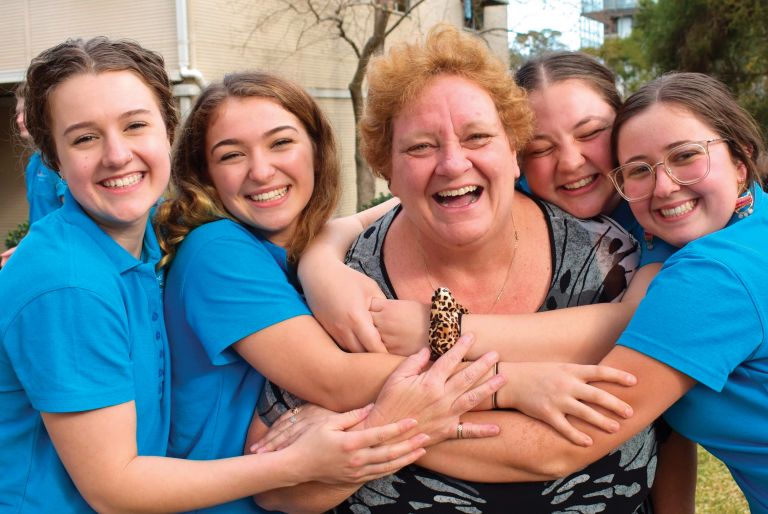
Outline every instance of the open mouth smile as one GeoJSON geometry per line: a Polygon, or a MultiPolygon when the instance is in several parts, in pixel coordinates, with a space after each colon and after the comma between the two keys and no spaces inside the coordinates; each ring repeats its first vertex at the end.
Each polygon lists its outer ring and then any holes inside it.
{"type": "Polygon", "coordinates": [[[142,180],[145,174],[141,172],[137,172],[122,176],[124,177],[105,179],[99,183],[104,187],[110,189],[116,189],[125,188],[136,184],[142,180]]]}
{"type": "Polygon", "coordinates": [[[692,211],[697,204],[697,200],[690,200],[672,208],[662,208],[658,210],[662,217],[666,219],[678,217],[688,213],[692,211]]]}
{"type": "Polygon", "coordinates": [[[266,202],[275,200],[279,199],[283,197],[287,194],[288,190],[288,186],[284,186],[267,192],[250,195],[246,195],[248,199],[255,202],[266,202]]]}
{"type": "Polygon", "coordinates": [[[436,202],[443,206],[455,207],[459,207],[471,204],[477,201],[483,192],[483,188],[476,185],[471,185],[469,186],[465,186],[455,189],[449,189],[441,191],[433,195],[436,202]]]}
{"type": "Polygon", "coordinates": [[[566,184],[560,187],[569,191],[574,191],[582,188],[587,186],[595,181],[596,177],[592,174],[591,176],[585,177],[576,181],[566,184]]]}

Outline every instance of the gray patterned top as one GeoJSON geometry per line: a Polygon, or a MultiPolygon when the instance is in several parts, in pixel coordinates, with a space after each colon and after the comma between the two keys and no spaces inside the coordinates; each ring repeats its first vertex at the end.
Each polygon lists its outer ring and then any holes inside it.
{"type": "MultiPolygon", "coordinates": [[[[457,480],[414,465],[405,468],[395,474],[366,484],[355,494],[335,509],[335,513],[384,513],[401,514],[409,512],[484,514],[493,513],[617,513],[650,512],[648,496],[655,474],[657,448],[655,430],[649,427],[607,456],[576,473],[556,481],[531,483],[489,484],[457,480]]],[[[576,218],[549,203],[537,202],[544,213],[549,227],[553,276],[547,297],[539,310],[543,311],[572,306],[620,300],[637,266],[639,255],[638,244],[616,223],[607,216],[586,220],[576,218]]],[[[347,253],[347,264],[376,280],[389,299],[397,297],[384,265],[383,246],[388,229],[401,210],[397,207],[366,230],[347,253]]]]}

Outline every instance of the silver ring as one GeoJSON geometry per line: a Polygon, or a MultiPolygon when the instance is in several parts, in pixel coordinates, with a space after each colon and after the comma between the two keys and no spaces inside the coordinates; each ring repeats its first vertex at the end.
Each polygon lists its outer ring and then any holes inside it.
{"type": "Polygon", "coordinates": [[[297,421],[297,419],[295,415],[291,415],[293,416],[290,416],[289,421],[291,424],[295,424],[297,421]]]}
{"type": "Polygon", "coordinates": [[[457,439],[462,439],[464,438],[463,433],[463,423],[461,422],[459,422],[456,428],[456,431],[457,439]]]}

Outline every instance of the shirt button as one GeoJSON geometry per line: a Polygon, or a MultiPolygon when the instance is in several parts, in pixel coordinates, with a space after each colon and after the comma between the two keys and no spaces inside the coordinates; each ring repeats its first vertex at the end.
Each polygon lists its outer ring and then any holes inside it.
{"type": "Polygon", "coordinates": [[[157,339],[158,341],[161,337],[161,334],[158,330],[155,334],[156,341],[157,339]]]}
{"type": "Polygon", "coordinates": [[[155,313],[152,313],[152,321],[157,321],[158,317],[158,315],[155,311],[155,313]]]}

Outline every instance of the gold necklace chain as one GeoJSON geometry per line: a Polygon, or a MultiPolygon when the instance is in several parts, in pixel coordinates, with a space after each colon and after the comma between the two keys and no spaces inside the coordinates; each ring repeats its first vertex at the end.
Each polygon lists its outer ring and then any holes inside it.
{"type": "MultiPolygon", "coordinates": [[[[507,267],[503,282],[489,309],[484,313],[490,314],[495,308],[504,292],[510,276],[512,266],[516,257],[516,255],[519,243],[519,238],[515,223],[514,216],[511,216],[512,220],[514,239],[512,254],[512,256],[507,267]]],[[[426,257],[420,242],[418,240],[418,248],[421,256],[426,278],[433,291],[437,289],[432,279],[432,276],[429,269],[426,257]]]]}

